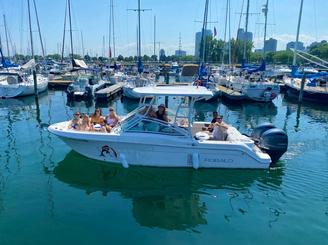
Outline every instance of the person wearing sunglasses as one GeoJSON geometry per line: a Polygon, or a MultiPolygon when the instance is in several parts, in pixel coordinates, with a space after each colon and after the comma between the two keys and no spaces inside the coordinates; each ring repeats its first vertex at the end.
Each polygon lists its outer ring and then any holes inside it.
{"type": "Polygon", "coordinates": [[[107,132],[110,132],[112,128],[116,126],[119,121],[120,120],[115,111],[114,108],[110,107],[109,108],[109,114],[107,115],[105,120],[106,124],[106,128],[107,132]]]}
{"type": "Polygon", "coordinates": [[[70,130],[71,129],[80,130],[81,128],[81,116],[80,112],[76,112],[74,115],[74,117],[71,121],[69,125],[70,130]]]}
{"type": "Polygon", "coordinates": [[[92,125],[100,124],[102,116],[102,113],[101,108],[96,108],[94,113],[92,115],[90,119],[91,126],[92,125]]]}

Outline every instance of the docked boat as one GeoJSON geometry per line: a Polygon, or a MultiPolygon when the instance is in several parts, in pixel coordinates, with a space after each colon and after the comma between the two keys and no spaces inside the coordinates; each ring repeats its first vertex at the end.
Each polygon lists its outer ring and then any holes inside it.
{"type": "Polygon", "coordinates": [[[123,86],[123,96],[124,96],[130,99],[140,99],[140,94],[137,93],[133,90],[136,88],[142,87],[155,86],[155,82],[153,78],[143,77],[145,76],[139,75],[137,76],[130,76],[126,81],[123,86]]]}
{"type": "Polygon", "coordinates": [[[92,99],[94,96],[96,91],[97,91],[106,87],[106,83],[104,80],[100,79],[98,75],[92,74],[80,74],[74,81],[74,82],[70,84],[67,88],[67,95],[69,99],[92,99]]]}
{"type": "MultiPolygon", "coordinates": [[[[12,98],[26,96],[34,94],[34,84],[33,75],[26,75],[22,73],[15,71],[5,71],[0,73],[0,98],[12,98]]],[[[48,87],[48,78],[40,74],[37,74],[37,89],[38,93],[46,91],[48,87]]]]}
{"type": "MultiPolygon", "coordinates": [[[[302,98],[307,101],[316,102],[328,102],[328,73],[325,78],[323,77],[315,79],[309,80],[311,79],[306,79],[304,87],[303,92],[302,98]]],[[[284,82],[286,87],[287,95],[290,97],[298,98],[300,94],[301,88],[302,79],[300,78],[285,78],[284,82]]]]}
{"type": "Polygon", "coordinates": [[[186,83],[190,83],[194,82],[194,80],[198,73],[198,68],[200,67],[196,64],[186,64],[184,65],[183,66],[181,72],[179,76],[179,82],[186,83]]]}
{"type": "Polygon", "coordinates": [[[232,126],[228,126],[226,140],[214,140],[210,134],[202,130],[209,123],[193,121],[193,107],[195,102],[202,99],[211,97],[212,93],[207,88],[191,86],[161,86],[159,87],[147,87],[135,88],[134,92],[141,96],[139,107],[124,117],[119,124],[114,127],[110,133],[76,131],[68,127],[70,122],[62,122],[51,125],[48,130],[59,137],[75,151],[87,157],[107,162],[120,164],[125,168],[133,165],[146,166],[169,167],[214,168],[250,168],[259,169],[268,168],[272,162],[276,162],[287,149],[288,139],[284,131],[276,128],[270,124],[260,126],[254,130],[251,136],[245,136],[232,126]],[[157,99],[164,96],[174,97],[178,104],[172,119],[168,122],[148,116],[153,106],[157,104],[157,99]]]}

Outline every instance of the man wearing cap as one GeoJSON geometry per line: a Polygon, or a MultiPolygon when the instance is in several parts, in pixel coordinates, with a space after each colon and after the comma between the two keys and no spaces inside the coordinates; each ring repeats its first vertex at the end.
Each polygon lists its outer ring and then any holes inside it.
{"type": "Polygon", "coordinates": [[[168,122],[169,121],[166,113],[166,108],[164,104],[160,104],[158,107],[158,110],[156,112],[156,118],[160,120],[168,122]]]}

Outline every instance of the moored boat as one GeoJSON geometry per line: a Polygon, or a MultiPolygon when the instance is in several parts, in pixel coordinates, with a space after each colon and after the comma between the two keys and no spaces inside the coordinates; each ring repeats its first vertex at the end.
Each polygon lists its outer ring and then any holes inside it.
{"type": "Polygon", "coordinates": [[[74,150],[86,157],[103,161],[120,164],[125,167],[132,165],[164,167],[192,167],[196,169],[201,168],[268,168],[272,162],[276,162],[287,149],[288,139],[285,133],[271,125],[265,125],[257,128],[251,136],[245,136],[232,126],[228,126],[226,138],[222,140],[216,140],[202,129],[209,124],[205,122],[194,122],[192,110],[195,101],[212,97],[212,92],[203,87],[187,86],[180,86],[168,87],[162,86],[160,87],[145,87],[133,89],[142,97],[138,108],[124,117],[120,123],[112,129],[110,133],[91,132],[77,131],[68,127],[69,122],[63,122],[51,125],[48,129],[52,133],[58,136],[74,150]],[[158,98],[164,96],[174,97],[179,103],[172,120],[168,122],[147,115],[156,103],[158,98]],[[145,100],[151,96],[152,100],[145,100]]]}

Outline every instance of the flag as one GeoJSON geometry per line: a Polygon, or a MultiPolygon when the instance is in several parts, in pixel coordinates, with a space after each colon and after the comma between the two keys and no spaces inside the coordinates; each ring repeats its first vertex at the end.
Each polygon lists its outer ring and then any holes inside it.
{"type": "Polygon", "coordinates": [[[215,26],[214,28],[214,35],[213,33],[214,37],[217,35],[217,31],[215,26]]]}

